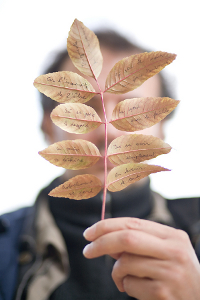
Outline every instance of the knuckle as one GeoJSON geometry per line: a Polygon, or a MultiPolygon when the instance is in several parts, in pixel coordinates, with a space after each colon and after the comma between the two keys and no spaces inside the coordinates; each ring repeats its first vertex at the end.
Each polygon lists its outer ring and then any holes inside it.
{"type": "Polygon", "coordinates": [[[155,284],[152,291],[152,295],[154,295],[155,299],[164,300],[168,300],[169,298],[169,294],[167,289],[163,284],[157,283],[159,284],[155,284]]]}
{"type": "Polygon", "coordinates": [[[134,246],[134,244],[137,244],[137,240],[139,240],[137,238],[132,231],[128,230],[126,230],[123,233],[122,237],[121,235],[121,242],[125,247],[129,248],[131,245],[134,246]]]}
{"type": "Polygon", "coordinates": [[[181,283],[179,282],[184,282],[183,280],[185,276],[184,277],[184,272],[182,268],[176,268],[176,272],[173,272],[172,277],[170,277],[174,279],[173,280],[177,285],[177,286],[181,283]]]}
{"type": "Polygon", "coordinates": [[[189,241],[189,237],[187,233],[184,231],[179,229],[176,231],[177,233],[178,238],[184,242],[188,242],[189,241]]]}
{"type": "Polygon", "coordinates": [[[124,277],[123,281],[123,285],[124,289],[128,296],[133,297],[132,290],[132,280],[134,279],[129,276],[125,276],[127,277],[124,277]]]}
{"type": "Polygon", "coordinates": [[[120,262],[116,261],[113,267],[111,275],[113,280],[115,281],[116,279],[120,277],[120,270],[119,263],[120,262]]]}
{"type": "Polygon", "coordinates": [[[121,266],[119,266],[119,262],[118,261],[114,264],[113,269],[111,275],[114,282],[120,281],[118,280],[123,277],[124,272],[123,271],[123,267],[121,266]]]}
{"type": "Polygon", "coordinates": [[[97,235],[101,235],[108,232],[109,230],[109,226],[107,220],[105,220],[97,222],[94,226],[96,226],[95,231],[97,235]]]}
{"type": "Polygon", "coordinates": [[[141,228],[142,224],[142,223],[141,219],[135,218],[127,218],[126,227],[129,229],[137,229],[141,228]]]}
{"type": "Polygon", "coordinates": [[[169,285],[179,287],[182,282],[186,282],[186,278],[187,274],[186,268],[181,264],[172,262],[169,266],[168,264],[166,271],[165,269],[166,278],[168,278],[169,284],[169,285]]]}
{"type": "Polygon", "coordinates": [[[190,250],[189,252],[190,246],[190,240],[188,235],[185,231],[176,229],[176,232],[172,243],[169,245],[168,250],[170,255],[173,259],[181,264],[186,264],[190,258],[190,250]]]}
{"type": "Polygon", "coordinates": [[[125,276],[123,275],[127,273],[127,265],[129,265],[129,255],[127,253],[123,253],[120,257],[115,263],[113,267],[112,274],[112,276],[113,280],[120,277],[125,276]]]}
{"type": "Polygon", "coordinates": [[[108,228],[108,225],[105,219],[103,222],[101,222],[97,223],[97,230],[101,230],[103,232],[107,232],[108,228]]]}
{"type": "Polygon", "coordinates": [[[189,256],[189,255],[185,249],[179,249],[176,253],[176,259],[178,260],[181,265],[183,265],[187,264],[189,259],[190,259],[189,256]]]}
{"type": "Polygon", "coordinates": [[[182,265],[184,265],[188,262],[189,258],[189,253],[187,252],[187,248],[185,247],[181,247],[181,245],[176,245],[172,247],[171,247],[170,251],[173,258],[173,260],[177,261],[178,262],[182,265]]]}

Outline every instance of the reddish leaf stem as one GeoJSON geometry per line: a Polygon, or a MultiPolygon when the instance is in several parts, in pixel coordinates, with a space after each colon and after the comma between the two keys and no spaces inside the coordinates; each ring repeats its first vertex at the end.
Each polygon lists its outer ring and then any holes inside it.
{"type": "Polygon", "coordinates": [[[104,183],[103,194],[102,207],[101,220],[104,220],[105,216],[106,199],[107,191],[107,125],[108,125],[106,113],[103,96],[104,92],[103,93],[97,79],[95,78],[97,84],[100,92],[102,104],[103,112],[104,116],[105,134],[105,143],[104,160],[104,183]]]}
{"type": "Polygon", "coordinates": [[[101,92],[101,97],[103,109],[105,125],[105,143],[104,160],[104,188],[103,193],[102,210],[101,219],[102,221],[105,217],[105,210],[106,202],[107,186],[106,182],[107,180],[107,124],[108,126],[107,118],[106,114],[105,107],[103,99],[103,92],[101,92]]]}

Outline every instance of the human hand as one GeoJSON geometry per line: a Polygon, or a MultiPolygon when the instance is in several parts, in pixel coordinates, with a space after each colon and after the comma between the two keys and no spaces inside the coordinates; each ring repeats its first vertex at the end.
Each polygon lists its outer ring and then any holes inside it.
{"type": "Polygon", "coordinates": [[[104,255],[110,255],[116,259],[112,274],[113,279],[119,291],[125,292],[130,296],[135,297],[140,300],[200,300],[200,267],[199,263],[188,236],[184,231],[179,230],[150,221],[133,218],[113,218],[100,221],[89,228],[84,232],[84,236],[91,243],[85,247],[83,252],[86,258],[95,258],[104,255]]]}

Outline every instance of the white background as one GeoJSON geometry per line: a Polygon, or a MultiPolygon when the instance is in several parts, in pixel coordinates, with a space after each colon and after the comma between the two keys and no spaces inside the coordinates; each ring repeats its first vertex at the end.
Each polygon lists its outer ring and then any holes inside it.
{"type": "Polygon", "coordinates": [[[39,190],[63,170],[50,164],[38,155],[38,151],[43,149],[47,146],[40,131],[41,112],[37,92],[32,83],[37,76],[41,74],[43,66],[54,50],[65,47],[69,29],[76,17],[92,30],[101,27],[112,27],[151,50],[158,50],[171,52],[177,54],[177,58],[171,65],[166,68],[166,73],[171,75],[176,88],[176,99],[181,100],[174,118],[166,127],[166,141],[174,148],[170,154],[162,156],[155,161],[165,167],[172,169],[172,171],[152,175],[152,185],[155,190],[170,198],[193,196],[200,196],[200,184],[199,180],[200,158],[199,114],[200,110],[199,73],[200,64],[199,59],[199,32],[200,28],[199,7],[198,1],[194,0],[186,1],[173,0],[163,1],[159,0],[133,1],[102,1],[33,0],[0,0],[0,28],[1,32],[0,43],[0,92],[1,102],[0,125],[1,133],[0,137],[1,163],[0,213],[12,210],[22,206],[32,204],[39,190]]]}

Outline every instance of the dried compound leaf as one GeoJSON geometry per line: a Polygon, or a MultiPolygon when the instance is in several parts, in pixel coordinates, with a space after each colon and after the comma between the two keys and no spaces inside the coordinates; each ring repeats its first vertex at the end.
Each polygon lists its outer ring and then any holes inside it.
{"type": "Polygon", "coordinates": [[[147,52],[134,55],[125,58],[121,60],[117,63],[115,65],[109,73],[106,80],[105,87],[105,91],[110,93],[119,94],[123,94],[135,89],[141,85],[145,81],[151,77],[158,73],[166,66],[172,62],[176,57],[176,55],[170,53],[159,51],[151,52],[147,53],[147,52]]]}
{"type": "Polygon", "coordinates": [[[141,130],[152,126],[160,121],[166,117],[170,112],[174,110],[180,101],[176,100],[166,97],[155,97],[157,98],[149,97],[144,98],[139,98],[127,99],[118,103],[113,111],[112,116],[110,123],[116,128],[123,131],[131,132],[141,130]]]}
{"type": "Polygon", "coordinates": [[[62,72],[47,73],[49,74],[41,75],[34,80],[34,86],[42,93],[54,100],[61,103],[84,103],[90,100],[96,93],[93,87],[86,79],[79,75],[73,72],[67,71],[60,71],[62,72]]]}
{"type": "Polygon", "coordinates": [[[154,165],[150,165],[142,163],[127,163],[129,164],[124,164],[113,168],[108,175],[107,180],[107,184],[108,190],[112,192],[116,192],[122,190],[131,184],[151,174],[152,173],[156,173],[162,171],[169,171],[169,169],[154,165]]]}
{"type": "Polygon", "coordinates": [[[99,75],[101,71],[103,62],[103,58],[101,53],[98,39],[94,33],[94,32],[87,28],[83,23],[76,19],[75,19],[72,25],[68,36],[67,43],[67,47],[69,55],[76,68],[83,74],[92,77],[96,79],[99,75]]]}
{"type": "Polygon", "coordinates": [[[49,195],[55,197],[62,197],[77,200],[87,199],[95,196],[100,192],[102,188],[102,184],[100,180],[95,176],[91,174],[86,174],[82,175],[78,175],[70,179],[63,184],[57,187],[50,192],[49,195]]]}
{"type": "Polygon", "coordinates": [[[62,129],[70,133],[82,134],[90,132],[99,127],[102,123],[102,122],[95,110],[91,107],[83,104],[77,103],[68,103],[64,104],[59,105],[52,111],[51,116],[52,121],[58,126],[62,129]]]}
{"type": "Polygon", "coordinates": [[[42,151],[39,152],[40,155],[54,165],[68,169],[77,170],[87,168],[94,165],[99,159],[101,155],[97,147],[91,142],[79,139],[74,140],[68,140],[55,143],[51,145],[42,151]]]}
{"type": "Polygon", "coordinates": [[[133,162],[137,163],[157,157],[158,155],[170,153],[171,147],[160,139],[151,135],[133,134],[128,135],[123,135],[117,138],[111,142],[108,148],[108,153],[107,151],[108,158],[113,164],[118,165],[125,164],[133,162]]]}

